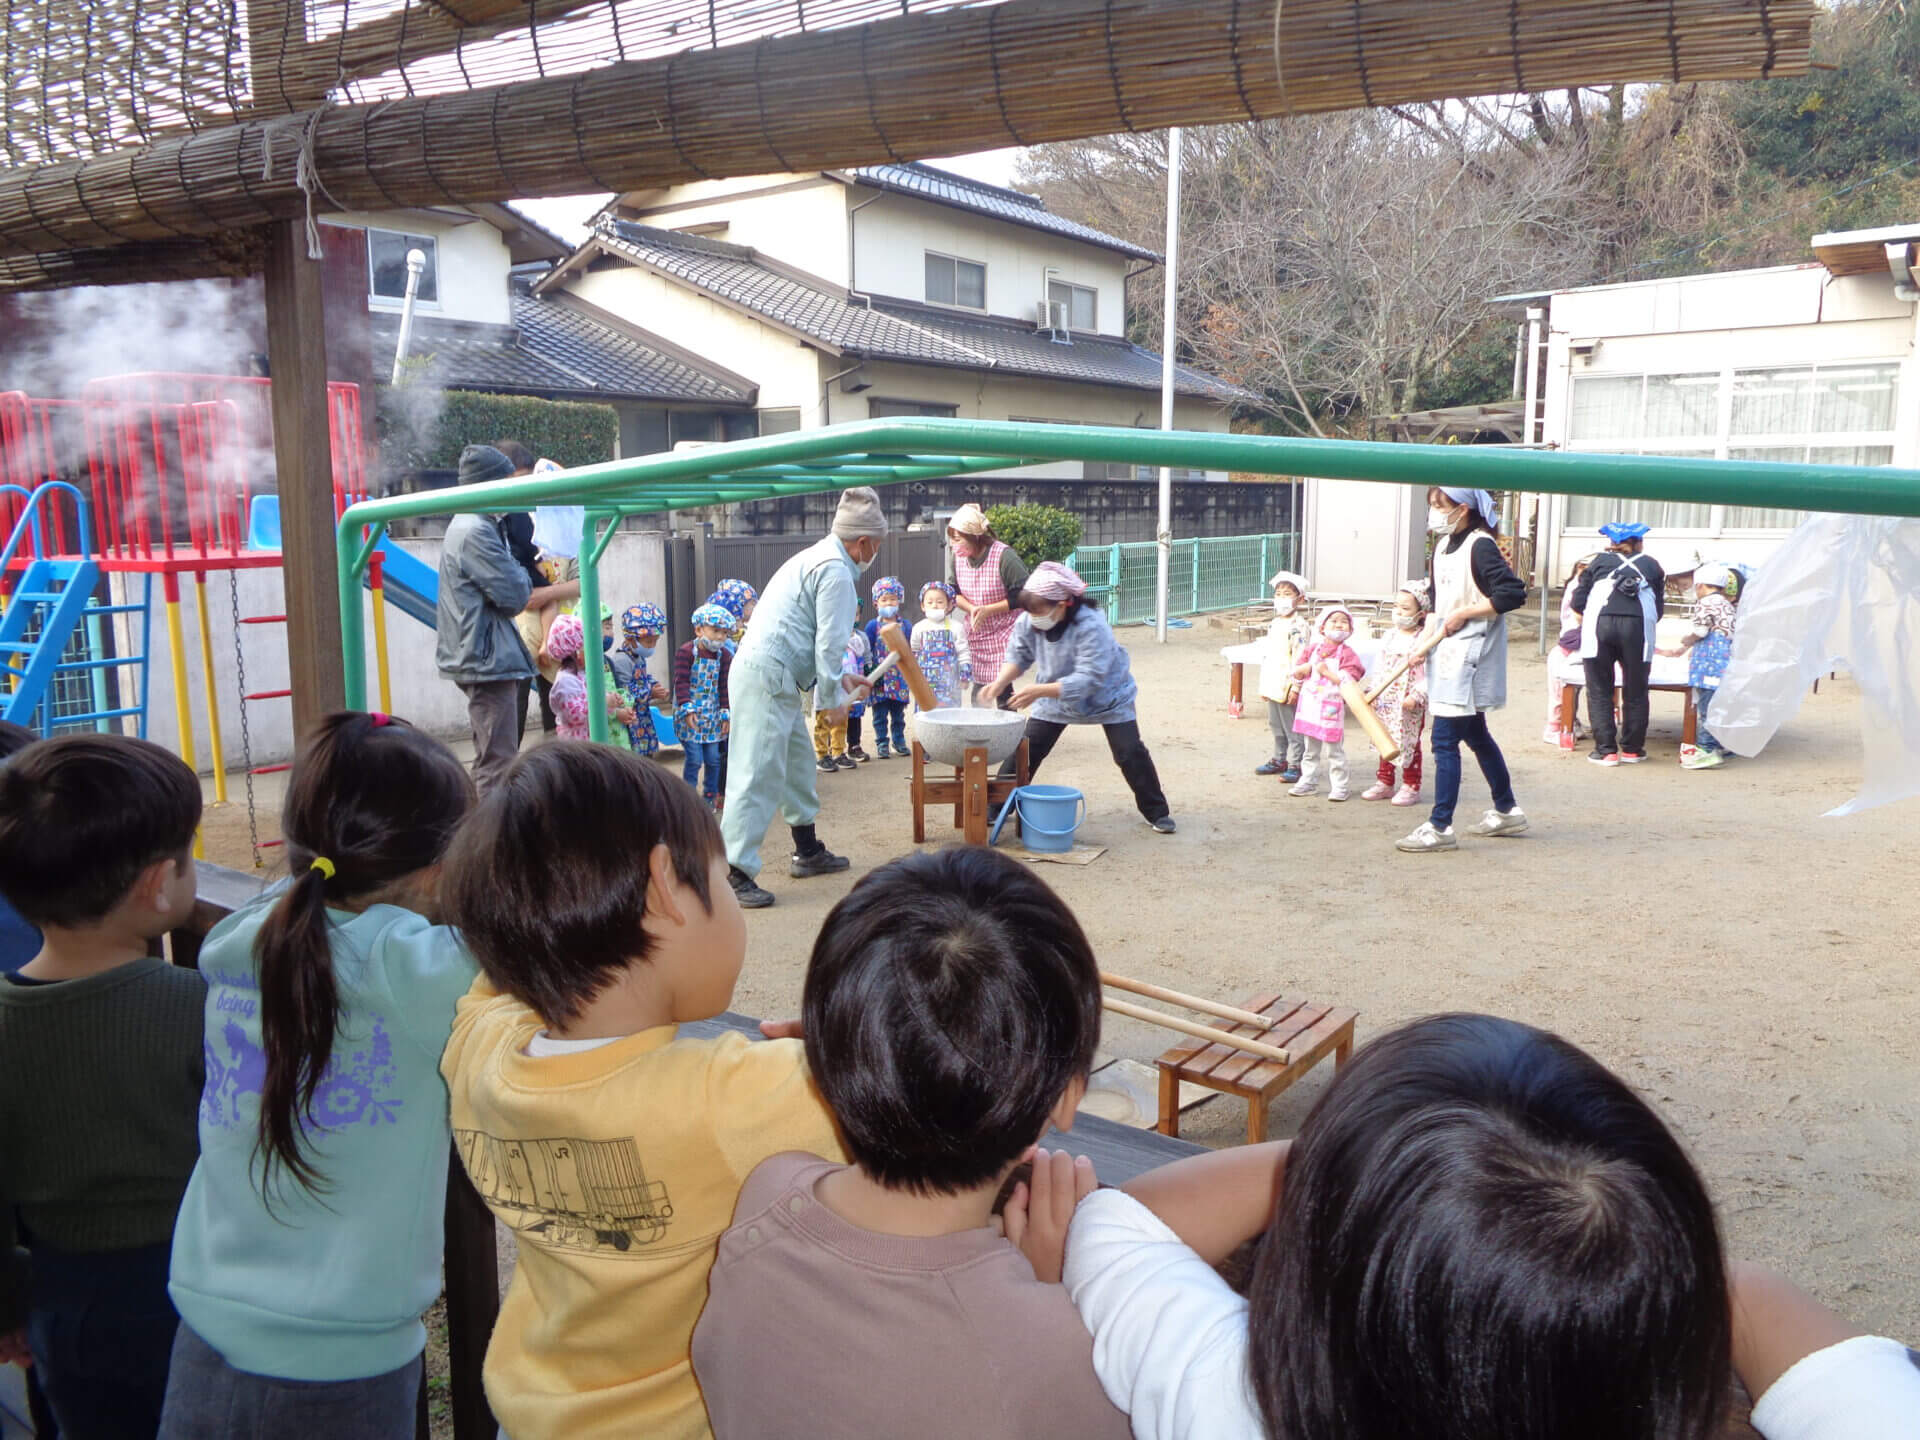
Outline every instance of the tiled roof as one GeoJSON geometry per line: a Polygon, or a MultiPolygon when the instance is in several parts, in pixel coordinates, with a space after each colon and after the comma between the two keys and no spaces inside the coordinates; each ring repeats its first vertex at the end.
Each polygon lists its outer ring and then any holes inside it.
{"type": "Polygon", "coordinates": [[[862,183],[1041,230],[1141,259],[1157,261],[1162,258],[1159,253],[1048,211],[1040,197],[974,180],[919,163],[862,166],[850,172],[862,183]]]}
{"type": "MultiPolygon", "coordinates": [[[[1071,382],[1156,390],[1160,387],[1161,357],[1121,339],[1076,334],[1071,344],[1059,344],[1020,321],[957,316],[947,311],[888,302],[854,304],[843,294],[768,265],[750,248],[619,221],[604,222],[595,237],[609,253],[628,259],[839,351],[873,358],[1033,376],[1071,382]]],[[[1176,366],[1177,393],[1224,402],[1240,397],[1238,389],[1201,372],[1176,366]]]]}
{"type": "MultiPolygon", "coordinates": [[[[543,299],[517,293],[512,298],[512,325],[497,325],[450,321],[416,314],[410,345],[412,355],[432,354],[427,377],[448,388],[746,406],[755,400],[754,388],[731,375],[649,345],[611,320],[597,318],[595,310],[570,297],[543,299]]],[[[382,311],[369,317],[375,352],[390,355],[398,339],[399,315],[382,311]]]]}

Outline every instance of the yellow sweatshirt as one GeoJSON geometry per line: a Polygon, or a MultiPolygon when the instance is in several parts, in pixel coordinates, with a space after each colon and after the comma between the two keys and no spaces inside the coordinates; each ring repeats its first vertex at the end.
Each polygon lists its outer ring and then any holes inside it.
{"type": "Polygon", "coordinates": [[[690,1363],[691,1337],[708,1292],[708,1274],[746,1178],[763,1159],[792,1149],[844,1161],[829,1113],[809,1078],[800,1041],[751,1042],[734,1033],[715,1039],[680,1039],[674,1026],[649,1029],[592,1050],[535,1058],[523,1052],[543,1022],[521,1002],[496,992],[483,977],[461,1001],[441,1066],[450,1088],[455,1144],[478,1191],[518,1240],[519,1258],[486,1356],[485,1387],[492,1408],[511,1440],[691,1440],[711,1434],[690,1363]]]}

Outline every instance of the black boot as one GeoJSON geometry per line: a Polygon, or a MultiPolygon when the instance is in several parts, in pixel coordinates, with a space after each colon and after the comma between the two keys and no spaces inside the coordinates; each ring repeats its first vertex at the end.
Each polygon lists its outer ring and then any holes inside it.
{"type": "Polygon", "coordinates": [[[728,878],[737,900],[743,909],[767,908],[775,904],[775,897],[769,892],[758,886],[755,880],[736,867],[730,866],[728,878]]]}
{"type": "Polygon", "coordinates": [[[795,878],[807,878],[847,870],[851,864],[847,858],[833,854],[818,840],[815,828],[812,824],[791,827],[794,840],[794,852],[790,865],[790,874],[795,878]]]}

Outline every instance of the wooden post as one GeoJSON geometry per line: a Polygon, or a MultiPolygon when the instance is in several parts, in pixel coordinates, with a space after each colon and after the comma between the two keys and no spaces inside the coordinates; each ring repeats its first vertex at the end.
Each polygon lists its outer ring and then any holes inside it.
{"type": "Polygon", "coordinates": [[[473,1186],[455,1147],[450,1164],[446,1196],[444,1273],[449,1357],[451,1410],[455,1440],[493,1440],[499,1431],[482,1388],[483,1363],[500,1305],[495,1219],[473,1186]]]}
{"type": "Polygon", "coordinates": [[[283,543],[283,576],[295,739],[308,735],[322,716],[345,705],[337,574],[335,566],[335,516],[326,387],[327,377],[320,262],[308,259],[303,222],[290,220],[268,226],[265,292],[273,432],[283,543]]]}

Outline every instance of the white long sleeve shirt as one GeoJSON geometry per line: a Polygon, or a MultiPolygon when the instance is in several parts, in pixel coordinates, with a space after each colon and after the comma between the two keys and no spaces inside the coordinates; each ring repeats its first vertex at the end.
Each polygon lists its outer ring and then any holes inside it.
{"type": "MultiPolygon", "coordinates": [[[[1135,1440],[1261,1440],[1265,1434],[1247,1381],[1248,1304],[1147,1208],[1120,1190],[1098,1190],[1080,1203],[1071,1224],[1063,1280],[1093,1338],[1094,1368],[1110,1400],[1129,1414],[1135,1440]]],[[[1754,1404],[1751,1424],[1767,1440],[1911,1440],[1920,1435],[1920,1369],[1904,1346],[1891,1339],[1863,1336],[1811,1353],[1790,1369],[1754,1404]]]]}

